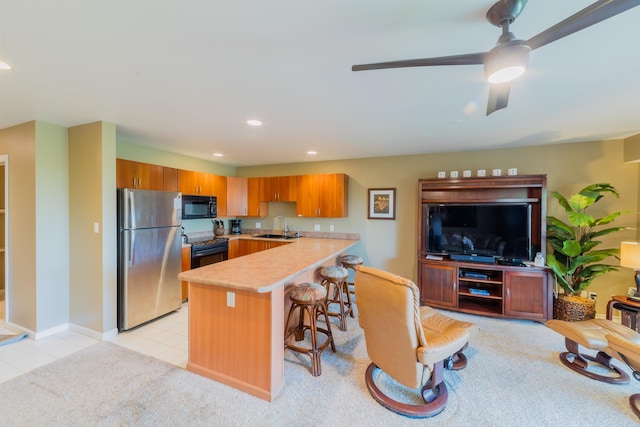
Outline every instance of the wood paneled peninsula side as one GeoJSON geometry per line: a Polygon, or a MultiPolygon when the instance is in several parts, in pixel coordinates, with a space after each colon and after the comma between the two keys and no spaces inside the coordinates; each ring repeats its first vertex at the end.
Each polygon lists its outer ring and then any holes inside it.
{"type": "Polygon", "coordinates": [[[318,273],[323,266],[336,265],[339,256],[357,244],[359,240],[315,238],[303,238],[286,240],[288,244],[184,272],[179,275],[179,279],[189,281],[189,350],[187,370],[223,383],[271,402],[284,387],[284,330],[285,314],[289,306],[288,293],[294,284],[319,280],[318,273]]]}

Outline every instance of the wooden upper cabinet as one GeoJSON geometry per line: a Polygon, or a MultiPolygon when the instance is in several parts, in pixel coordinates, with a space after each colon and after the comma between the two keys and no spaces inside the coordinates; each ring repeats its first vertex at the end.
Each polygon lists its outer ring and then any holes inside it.
{"type": "Polygon", "coordinates": [[[246,216],[248,213],[248,179],[240,177],[227,177],[227,215],[232,216],[246,216]]]}
{"type": "Polygon", "coordinates": [[[348,176],[344,174],[322,174],[320,175],[306,175],[298,176],[296,186],[297,192],[296,201],[296,212],[299,217],[332,217],[336,218],[348,216],[348,176]]]}
{"type": "Polygon", "coordinates": [[[163,190],[167,191],[178,192],[178,170],[175,168],[163,167],[163,190]]]}
{"type": "Polygon", "coordinates": [[[324,217],[348,217],[348,176],[344,174],[329,174],[325,175],[318,175],[318,197],[319,216],[324,217]]]}
{"type": "Polygon", "coordinates": [[[117,187],[165,191],[179,191],[186,195],[216,196],[217,200],[218,217],[233,216],[266,217],[269,212],[268,202],[296,202],[297,215],[303,217],[330,217],[339,218],[348,216],[348,176],[344,174],[328,174],[247,178],[222,176],[213,174],[166,167],[121,159],[116,159],[117,187]]]}
{"type": "Polygon", "coordinates": [[[268,203],[263,201],[262,202],[263,190],[263,185],[264,179],[259,177],[247,178],[247,212],[246,216],[255,217],[265,217],[269,214],[268,203]]]}
{"type": "Polygon", "coordinates": [[[149,190],[157,190],[162,191],[164,179],[163,176],[163,167],[161,166],[121,159],[116,159],[116,180],[117,188],[129,188],[149,190]]]}
{"type": "Polygon", "coordinates": [[[180,169],[178,172],[178,191],[180,191],[184,194],[191,195],[205,195],[209,196],[213,195],[212,186],[211,174],[201,172],[189,171],[180,169]]]}
{"type": "Polygon", "coordinates": [[[228,216],[227,207],[227,177],[218,175],[208,174],[210,176],[208,177],[210,184],[210,191],[209,195],[217,197],[217,216],[219,217],[228,216]]]}
{"type": "Polygon", "coordinates": [[[262,201],[271,202],[296,202],[296,176],[282,176],[280,177],[268,177],[262,178],[263,182],[263,194],[262,201]]]}

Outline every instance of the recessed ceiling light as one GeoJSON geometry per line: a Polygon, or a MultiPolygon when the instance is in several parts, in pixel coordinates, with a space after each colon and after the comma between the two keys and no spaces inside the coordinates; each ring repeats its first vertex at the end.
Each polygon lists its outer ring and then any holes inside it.
{"type": "Polygon", "coordinates": [[[218,157],[222,157],[225,155],[221,153],[214,153],[213,156],[218,157]]]}
{"type": "Polygon", "coordinates": [[[307,154],[310,155],[315,155],[318,153],[315,151],[307,151],[307,154]]]}
{"type": "Polygon", "coordinates": [[[7,63],[0,60],[0,70],[12,70],[12,67],[8,64],[7,63]]]}
{"type": "Polygon", "coordinates": [[[262,124],[263,123],[259,120],[254,119],[250,119],[249,121],[248,119],[246,123],[251,126],[261,126],[262,124]]]}

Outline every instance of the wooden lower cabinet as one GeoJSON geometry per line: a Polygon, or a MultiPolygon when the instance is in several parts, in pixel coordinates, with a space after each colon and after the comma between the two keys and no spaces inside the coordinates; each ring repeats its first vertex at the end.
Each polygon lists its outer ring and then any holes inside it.
{"type": "Polygon", "coordinates": [[[552,317],[552,284],[549,271],[543,268],[533,267],[518,267],[472,263],[461,263],[449,261],[433,261],[419,260],[418,284],[421,295],[421,304],[475,314],[502,317],[525,319],[543,322],[552,317]]]}
{"type": "Polygon", "coordinates": [[[517,318],[545,321],[549,318],[544,314],[548,313],[550,318],[552,313],[552,306],[551,291],[548,284],[548,275],[543,272],[522,272],[506,271],[504,284],[505,288],[504,311],[505,316],[517,318]]]}
{"type": "Polygon", "coordinates": [[[230,239],[228,243],[228,259],[231,259],[236,258],[239,256],[240,242],[242,240],[236,239],[230,239]]]}
{"type": "MultiPolygon", "coordinates": [[[[186,271],[191,269],[191,246],[182,247],[182,258],[181,271],[186,271]]],[[[182,281],[182,300],[185,301],[188,299],[188,281],[182,281]]]]}
{"type": "Polygon", "coordinates": [[[453,308],[457,308],[457,283],[456,278],[457,274],[457,270],[454,266],[442,265],[437,265],[424,263],[420,265],[419,282],[424,285],[421,288],[421,305],[436,305],[444,307],[453,308]]]}
{"type": "Polygon", "coordinates": [[[228,253],[229,259],[235,258],[270,249],[280,246],[288,244],[288,242],[271,241],[267,240],[251,239],[231,239],[229,242],[229,248],[228,253]]]}

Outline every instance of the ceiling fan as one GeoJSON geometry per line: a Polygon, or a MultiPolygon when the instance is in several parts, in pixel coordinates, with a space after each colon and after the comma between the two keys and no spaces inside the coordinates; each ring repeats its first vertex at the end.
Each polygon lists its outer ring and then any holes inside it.
{"type": "Polygon", "coordinates": [[[352,66],[352,71],[358,71],[393,68],[450,65],[484,65],[485,74],[490,85],[487,115],[507,106],[510,89],[510,82],[525,72],[531,51],[640,5],[640,0],[600,0],[527,40],[516,39],[509,29],[510,24],[519,16],[528,0],[499,0],[486,12],[486,18],[492,24],[502,28],[502,33],[497,42],[496,46],[487,52],[483,52],[448,56],[355,65],[352,66]]]}

